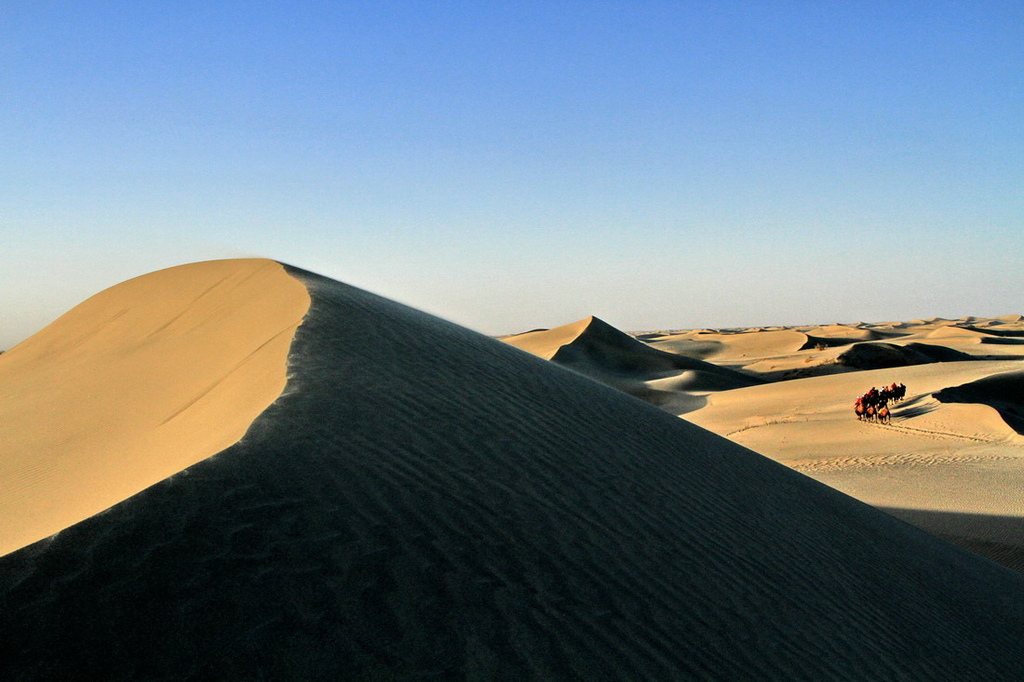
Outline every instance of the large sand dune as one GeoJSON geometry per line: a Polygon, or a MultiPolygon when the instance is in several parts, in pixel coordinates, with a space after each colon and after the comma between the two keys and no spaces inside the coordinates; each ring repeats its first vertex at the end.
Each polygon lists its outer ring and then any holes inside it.
{"type": "Polygon", "coordinates": [[[45,537],[94,514],[238,441],[255,417],[276,399],[286,385],[285,363],[293,334],[308,308],[309,294],[275,262],[263,260],[239,260],[198,264],[166,270],[123,283],[91,298],[0,358],[0,555],[45,537]]]}
{"type": "MultiPolygon", "coordinates": [[[[0,657],[7,679],[821,679],[992,680],[1018,677],[1024,639],[1024,576],[963,551],[682,419],[509,346],[343,284],[288,268],[310,293],[309,309],[290,346],[287,390],[252,423],[242,441],[47,539],[0,557],[0,657]]],[[[28,385],[13,400],[36,400],[57,421],[79,408],[45,383],[35,399],[28,385]]],[[[214,318],[264,304],[264,288],[217,307],[214,318]]],[[[131,447],[106,423],[86,422],[82,427],[112,432],[106,447],[132,457],[131,447]]],[[[214,353],[224,337],[214,334],[190,353],[214,353]]],[[[223,372],[198,369],[199,384],[210,385],[223,372]]],[[[237,265],[204,265],[228,275],[237,265]]],[[[42,370],[48,357],[42,352],[32,361],[42,370]]],[[[95,318],[98,335],[110,318],[95,318]]],[[[46,429],[38,418],[24,428],[46,429]]],[[[64,371],[85,371],[68,360],[64,371]]],[[[177,458],[175,442],[163,454],[177,458]]]]}

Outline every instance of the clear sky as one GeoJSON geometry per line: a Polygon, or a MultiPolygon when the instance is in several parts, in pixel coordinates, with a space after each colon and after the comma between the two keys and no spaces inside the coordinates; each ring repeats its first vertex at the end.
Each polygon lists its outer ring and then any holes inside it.
{"type": "Polygon", "coordinates": [[[192,260],[254,255],[274,258],[374,291],[492,335],[563,324],[594,314],[625,330],[1024,314],[1024,4],[1018,2],[586,1],[152,2],[11,0],[0,5],[0,348],[9,347],[95,292],[136,275],[192,260]]]}

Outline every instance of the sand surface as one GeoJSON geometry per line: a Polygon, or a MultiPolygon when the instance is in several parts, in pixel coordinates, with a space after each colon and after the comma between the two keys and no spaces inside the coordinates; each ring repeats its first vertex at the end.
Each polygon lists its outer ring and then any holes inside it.
{"type": "MultiPolygon", "coordinates": [[[[1024,408],[1024,352],[1019,325],[991,320],[928,321],[904,323],[886,332],[885,342],[906,345],[926,341],[967,355],[970,360],[850,372],[781,382],[712,396],[701,409],[684,415],[691,421],[786,464],[822,482],[1015,569],[1024,571],[1024,429],[1010,410],[1024,408]],[[908,387],[907,399],[893,407],[891,424],[885,425],[857,421],[852,414],[852,400],[869,388],[903,381],[908,387]],[[969,402],[944,402],[935,396],[964,385],[977,386],[969,402]],[[981,333],[984,327],[1004,334],[981,333]]],[[[746,368],[798,367],[802,360],[767,352],[771,357],[746,364],[746,368]]],[[[819,357],[803,351],[815,363],[819,357]]]]}
{"type": "Polygon", "coordinates": [[[759,380],[728,368],[662,349],[641,342],[592,316],[554,329],[537,330],[501,338],[505,343],[594,379],[674,413],[679,413],[696,409],[704,404],[704,398],[709,392],[759,384],[759,380]]]}
{"type": "MultiPolygon", "coordinates": [[[[953,546],[715,434],[558,364],[351,287],[288,267],[287,272],[310,293],[308,310],[276,370],[288,367],[287,390],[252,422],[243,439],[85,520],[0,558],[0,657],[7,679],[760,679],[841,679],[974,680],[1013,679],[1024,651],[1024,576],[953,546]]],[[[232,316],[243,300],[217,307],[217,317],[232,316]]],[[[74,408],[54,404],[52,414],[62,416],[74,408]]]]}
{"type": "MultiPolygon", "coordinates": [[[[696,330],[636,334],[652,348],[704,360],[768,381],[758,386],[699,391],[680,384],[666,388],[681,395],[650,402],[871,504],[1019,570],[1024,570],[1024,377],[1024,325],[1016,315],[995,318],[930,319],[872,324],[866,323],[746,330],[696,330]],[[894,406],[890,425],[857,421],[851,409],[854,399],[872,387],[904,382],[910,391],[904,401],[894,406]]],[[[543,355],[557,362],[554,352],[543,355]]]]}
{"type": "Polygon", "coordinates": [[[100,293],[0,357],[0,554],[7,553],[87,518],[241,439],[252,420],[279,396],[286,382],[286,358],[293,334],[308,306],[309,294],[273,260],[236,260],[189,265],[143,276],[100,293]]]}

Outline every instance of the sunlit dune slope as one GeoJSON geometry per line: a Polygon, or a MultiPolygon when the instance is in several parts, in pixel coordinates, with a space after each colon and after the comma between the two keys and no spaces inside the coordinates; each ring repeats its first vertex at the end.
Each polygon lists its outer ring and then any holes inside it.
{"type": "Polygon", "coordinates": [[[232,447],[51,538],[0,558],[0,656],[9,678],[201,679],[1011,679],[1019,673],[1024,635],[1024,577],[973,556],[685,421],[504,344],[343,284],[289,268],[312,295],[309,310],[291,345],[288,388],[232,447]]]}
{"type": "Polygon", "coordinates": [[[253,419],[279,395],[285,386],[287,354],[293,334],[309,305],[308,292],[275,261],[252,259],[200,263],[157,272],[124,283],[96,295],[0,357],[0,555],[61,530],[226,447],[240,439],[253,419]]]}

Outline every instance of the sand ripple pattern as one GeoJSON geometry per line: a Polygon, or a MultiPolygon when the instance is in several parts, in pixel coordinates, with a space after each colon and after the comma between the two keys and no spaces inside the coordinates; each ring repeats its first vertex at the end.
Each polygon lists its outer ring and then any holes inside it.
{"type": "Polygon", "coordinates": [[[643,403],[513,348],[338,283],[293,270],[312,289],[313,305],[293,344],[287,393],[255,422],[243,441],[91,519],[0,560],[0,653],[6,679],[354,679],[587,680],[760,679],[994,680],[1019,675],[1024,633],[1024,577],[956,549],[788,469],[643,403]]]}

